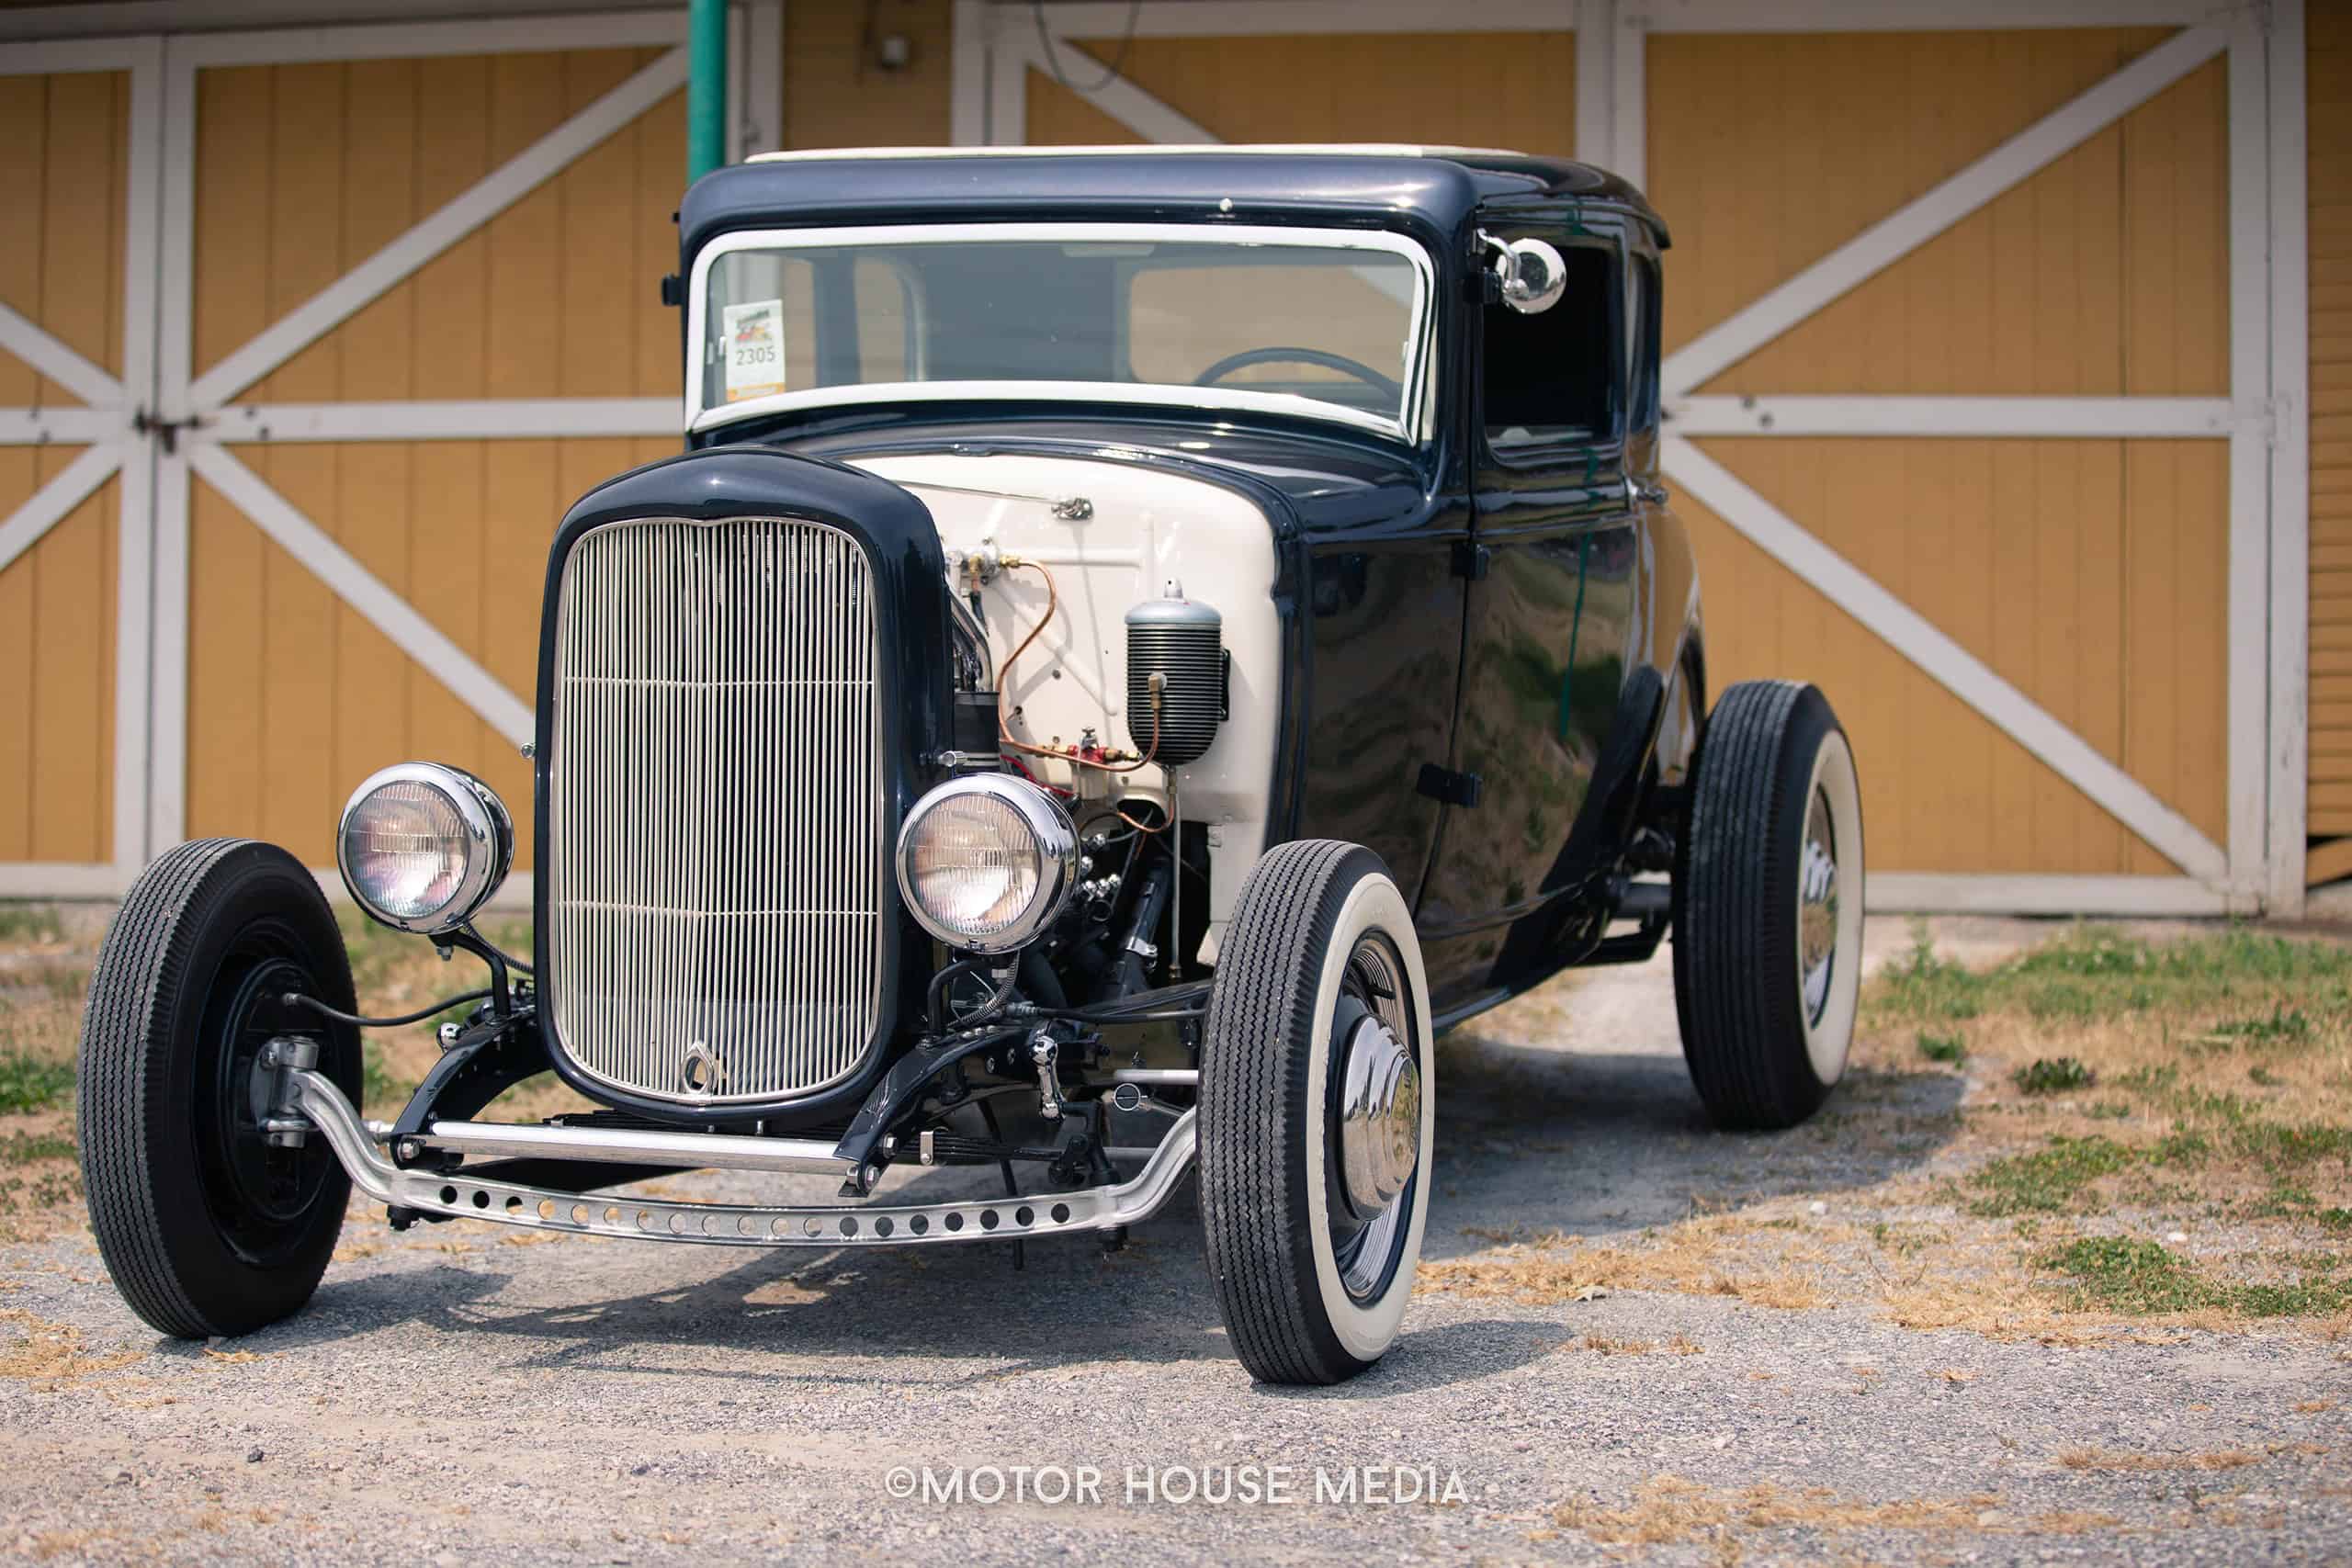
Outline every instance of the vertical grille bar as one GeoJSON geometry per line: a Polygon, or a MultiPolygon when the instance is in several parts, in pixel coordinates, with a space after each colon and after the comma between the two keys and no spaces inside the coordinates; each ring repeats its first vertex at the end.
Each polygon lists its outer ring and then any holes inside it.
{"type": "Polygon", "coordinates": [[[865,552],[839,530],[798,520],[748,519],[712,524],[661,519],[610,524],[582,536],[567,557],[558,614],[549,764],[548,993],[555,1044],[590,1078],[637,1094],[700,1105],[803,1095],[850,1076],[872,1046],[881,1010],[883,805],[876,600],[865,552]]]}

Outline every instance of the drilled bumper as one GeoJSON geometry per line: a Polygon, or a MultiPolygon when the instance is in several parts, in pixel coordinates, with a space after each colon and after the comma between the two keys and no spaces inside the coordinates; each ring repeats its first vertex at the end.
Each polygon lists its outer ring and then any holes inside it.
{"type": "MultiPolygon", "coordinates": [[[[984,1201],[778,1207],[670,1201],[632,1195],[588,1195],[418,1169],[402,1169],[381,1153],[359,1115],[331,1081],[311,1069],[290,1072],[293,1108],[321,1133],[359,1191],[391,1207],[554,1232],[750,1247],[899,1246],[1035,1237],[1127,1226],[1148,1219],[1167,1202],[1191,1165],[1195,1148],[1193,1111],[1182,1114],[1133,1180],[1069,1192],[984,1201]]],[[[670,1141],[636,1156],[618,1146],[612,1151],[615,1182],[631,1180],[630,1164],[699,1165],[713,1168],[739,1168],[727,1150],[714,1159],[682,1158],[675,1134],[647,1134],[646,1139],[670,1141]]],[[[704,1149],[756,1140],[699,1139],[704,1149]]]]}

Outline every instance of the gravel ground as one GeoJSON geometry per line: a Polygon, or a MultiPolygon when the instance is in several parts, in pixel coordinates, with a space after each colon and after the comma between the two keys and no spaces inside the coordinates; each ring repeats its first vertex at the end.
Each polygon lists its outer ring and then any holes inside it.
{"type": "MultiPolygon", "coordinates": [[[[396,1235],[359,1214],[310,1311],[232,1347],[159,1341],[121,1307],[84,1231],[0,1250],[0,1315],[32,1337],[0,1375],[0,1549],[36,1557],[191,1561],[656,1562],[787,1556],[1035,1562],[1116,1552],[1124,1563],[1216,1560],[2127,1561],[2352,1560],[2352,1351],[2310,1329],[2171,1333],[2082,1348],[1900,1327],[1857,1305],[1784,1312],[1720,1295],[1621,1292],[1545,1303],[1425,1291],[1385,1363],[1351,1385],[1316,1391],[1257,1389],[1230,1358],[1203,1269],[1189,1191],[1114,1257],[1083,1241],[1031,1246],[1023,1272],[994,1244],[843,1255],[660,1247],[452,1224],[396,1235]],[[899,1466],[967,1488],[961,1502],[891,1495],[899,1466]],[[1317,1500],[1352,1475],[1356,1500],[1317,1500]],[[1182,1500],[1196,1483],[1234,1501],[1182,1500]]],[[[1493,1232],[1563,1230],[1600,1240],[1689,1215],[1693,1202],[1817,1201],[1835,1218],[1845,1195],[1944,1155],[1842,1137],[1724,1138],[1708,1133],[1679,1066],[1664,964],[1564,980],[1453,1039],[1444,1063],[1432,1258],[1478,1257],[1493,1232]]],[[[2031,937],[2027,923],[1939,922],[1939,948],[1981,962],[2031,937]]],[[[672,1185],[700,1195],[775,1190],[706,1176],[672,1185]]],[[[911,1189],[944,1195],[962,1174],[926,1172],[911,1189]]],[[[1906,940],[1894,921],[1871,932],[1881,951],[1906,940]]]]}

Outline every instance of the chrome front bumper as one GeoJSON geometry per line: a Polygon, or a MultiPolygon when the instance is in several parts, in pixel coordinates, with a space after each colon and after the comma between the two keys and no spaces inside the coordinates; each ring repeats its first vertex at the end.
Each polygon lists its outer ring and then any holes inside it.
{"type": "MultiPolygon", "coordinates": [[[[289,1071],[292,1108],[318,1130],[361,1193],[394,1208],[560,1233],[751,1247],[899,1246],[1036,1237],[1129,1226],[1156,1214],[1178,1188],[1195,1153],[1194,1111],[1185,1111],[1131,1181],[1080,1190],[986,1201],[777,1207],[672,1201],[634,1195],[582,1194],[404,1168],[387,1157],[355,1109],[330,1080],[311,1069],[289,1071]]],[[[550,1155],[610,1160],[617,1181],[628,1180],[629,1165],[850,1174],[844,1162],[821,1159],[786,1141],[672,1133],[598,1131],[436,1122],[421,1140],[429,1145],[481,1153],[550,1155]]]]}

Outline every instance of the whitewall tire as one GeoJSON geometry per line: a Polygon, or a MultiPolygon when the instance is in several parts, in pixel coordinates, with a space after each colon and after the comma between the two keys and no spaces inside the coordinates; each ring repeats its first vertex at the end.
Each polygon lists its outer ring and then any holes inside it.
{"type": "Polygon", "coordinates": [[[1408,906],[1377,854],[1332,840],[1281,845],[1262,859],[1245,886],[1223,942],[1204,1022],[1200,1097],[1200,1181],[1206,1255],[1235,1352],[1257,1379],[1282,1383],[1336,1383],[1373,1365],[1396,1337],[1411,1292],[1430,1199],[1434,1122],[1433,1067],[1427,983],[1408,906]]]}

